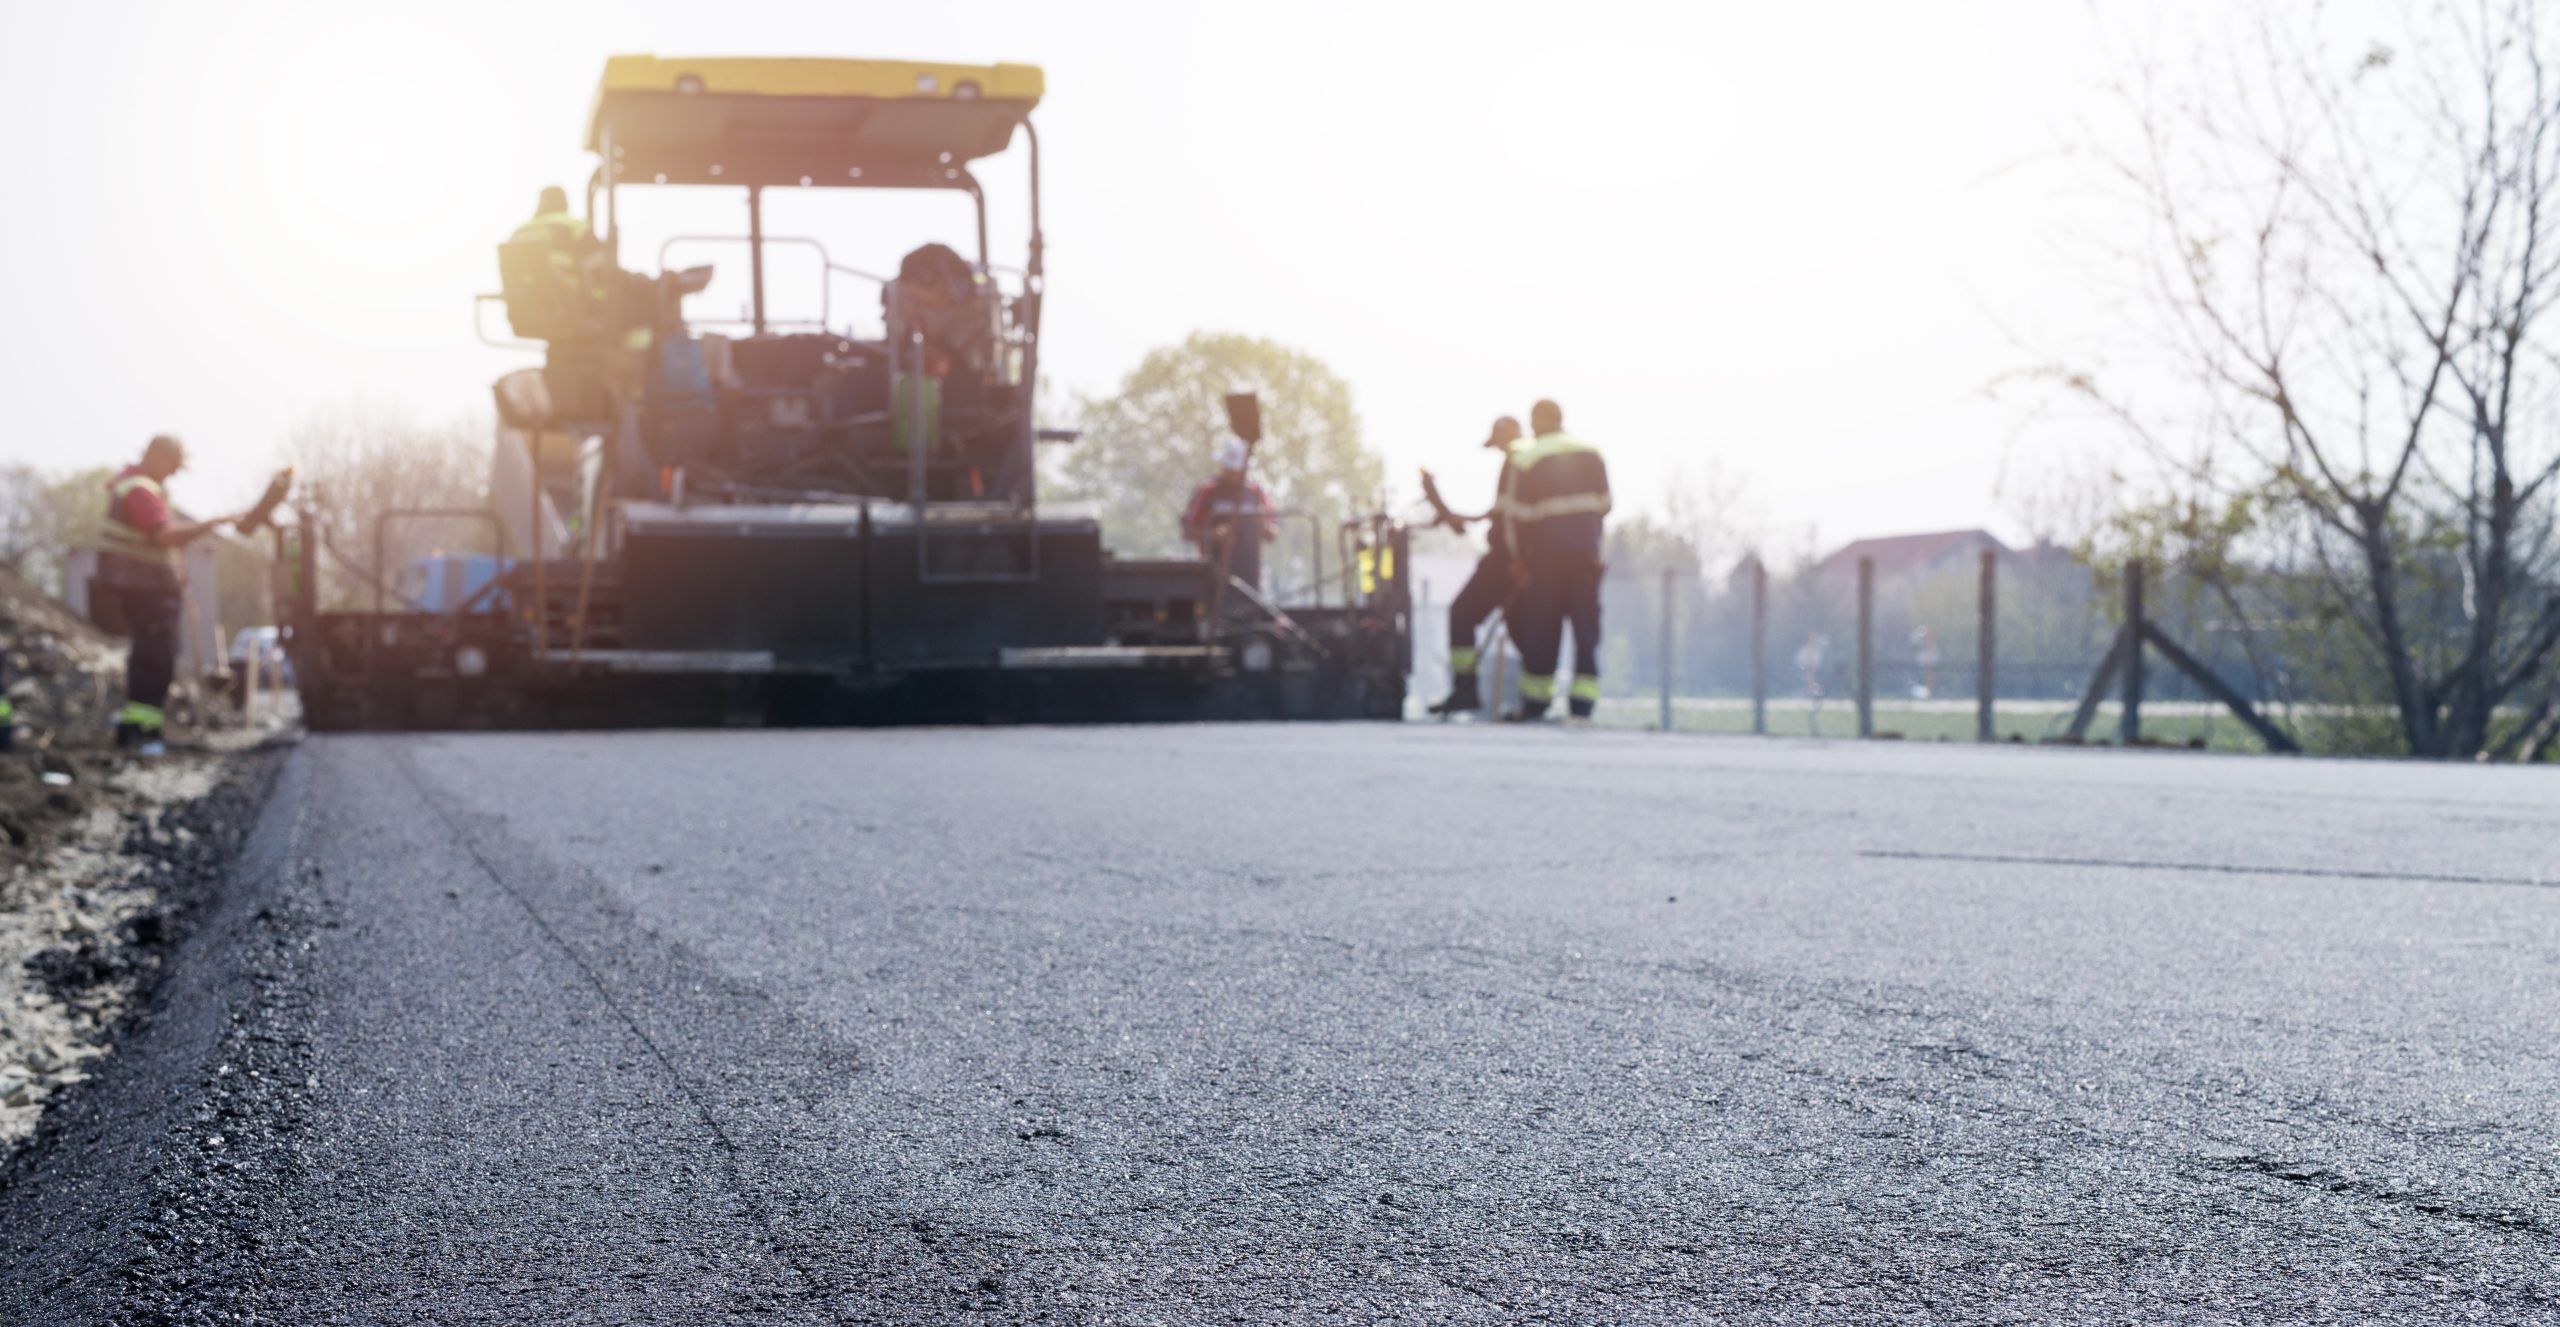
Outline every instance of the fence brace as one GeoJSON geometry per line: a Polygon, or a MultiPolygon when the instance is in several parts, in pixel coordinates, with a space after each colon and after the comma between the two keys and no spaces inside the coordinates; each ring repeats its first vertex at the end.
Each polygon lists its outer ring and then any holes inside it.
{"type": "Polygon", "coordinates": [[[2069,741],[2082,741],[2109,686],[2123,669],[2124,712],[2119,721],[2120,740],[2129,745],[2139,740],[2139,709],[2144,683],[2142,649],[2147,645],[2250,728],[2273,753],[2299,754],[2299,744],[2261,714],[2251,702],[2181,647],[2145,615],[2142,593],[2142,563],[2128,563],[2126,592],[2127,622],[2120,628],[2083,695],[2067,732],[2069,741]]]}

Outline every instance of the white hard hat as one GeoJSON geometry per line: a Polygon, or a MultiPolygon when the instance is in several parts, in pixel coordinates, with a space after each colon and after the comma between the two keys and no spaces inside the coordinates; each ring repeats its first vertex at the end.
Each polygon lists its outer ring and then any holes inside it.
{"type": "Polygon", "coordinates": [[[1217,467],[1226,471],[1241,471],[1246,467],[1249,451],[1247,444],[1239,438],[1231,436],[1220,441],[1215,454],[1217,467]]]}

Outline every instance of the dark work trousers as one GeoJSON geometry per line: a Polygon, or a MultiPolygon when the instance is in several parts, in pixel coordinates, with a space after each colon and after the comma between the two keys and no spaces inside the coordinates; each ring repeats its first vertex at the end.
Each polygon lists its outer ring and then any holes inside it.
{"type": "Polygon", "coordinates": [[[113,605],[97,605],[92,614],[119,625],[130,638],[131,646],[127,667],[127,705],[119,717],[119,729],[137,729],[156,736],[174,675],[183,602],[180,590],[173,586],[97,583],[92,583],[92,596],[113,595],[113,605]]]}
{"type": "MultiPolygon", "coordinates": [[[[1227,571],[1232,578],[1239,579],[1258,592],[1262,592],[1263,532],[1258,522],[1244,520],[1237,522],[1227,557],[1227,571]]],[[[1209,543],[1208,558],[1214,563],[1217,556],[1218,538],[1214,533],[1209,543]]]]}
{"type": "Polygon", "coordinates": [[[1450,605],[1448,631],[1449,661],[1453,675],[1470,675],[1477,671],[1477,634],[1486,620],[1512,597],[1513,588],[1508,555],[1497,550],[1483,556],[1450,605]]]}
{"type": "Polygon", "coordinates": [[[1581,555],[1533,555],[1510,628],[1522,656],[1521,690],[1528,715],[1543,713],[1552,701],[1564,629],[1570,624],[1575,647],[1574,676],[1569,707],[1574,715],[1589,717],[1598,696],[1601,628],[1601,586],[1604,564],[1597,558],[1581,555]]]}

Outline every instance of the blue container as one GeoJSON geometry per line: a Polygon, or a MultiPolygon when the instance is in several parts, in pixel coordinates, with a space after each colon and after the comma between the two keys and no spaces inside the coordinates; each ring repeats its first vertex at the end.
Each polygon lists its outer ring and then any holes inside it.
{"type": "MultiPolygon", "coordinates": [[[[418,559],[402,572],[401,589],[405,596],[427,612],[450,612],[468,602],[512,565],[511,559],[488,555],[450,555],[418,559]]],[[[497,591],[474,604],[476,611],[499,611],[507,608],[506,595],[497,591]]]]}

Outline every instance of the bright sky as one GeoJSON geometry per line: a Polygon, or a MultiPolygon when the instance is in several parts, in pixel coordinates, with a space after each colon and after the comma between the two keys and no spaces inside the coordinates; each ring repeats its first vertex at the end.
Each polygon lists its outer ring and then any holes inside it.
{"type": "MultiPolygon", "coordinates": [[[[2050,0],[1802,5],[1197,4],[514,3],[19,6],[0,54],[0,155],[12,184],[0,245],[13,259],[0,363],[11,411],[0,458],[64,467],[124,459],[157,429],[188,436],[198,464],[179,494],[201,508],[254,493],[288,429],[318,408],[361,404],[439,418],[486,413],[489,381],[526,360],[473,339],[470,295],[496,287],[494,250],[546,183],[583,184],[582,120],[604,57],[613,52],[866,55],[1041,64],[1051,284],[1043,368],[1066,392],[1105,392],[1150,347],[1207,327],[1271,336],[1318,354],[1351,380],[1368,432],[1408,497],[1415,464],[1433,464],[1464,494],[1491,483],[1474,448],[1490,418],[1551,394],[1611,457],[1623,500],[1650,505],[1676,470],[1739,473],[1792,543],[2003,521],[1994,485],[2019,450],[2014,409],[1985,398],[1986,382],[2046,356],[2018,337],[2076,336],[2105,315],[2070,259],[2072,177],[2055,154],[2072,121],[2099,108],[2106,67],[2087,9],[2050,0]]],[[[857,212],[781,200],[773,230],[830,222],[838,261],[886,262],[918,235],[865,228],[857,212]]],[[[1020,204],[1018,153],[985,165],[1001,221],[1020,204]]],[[[1019,225],[999,227],[998,260],[1019,262],[1019,225]]],[[[954,246],[966,249],[966,208],[946,198],[954,246]]]]}

